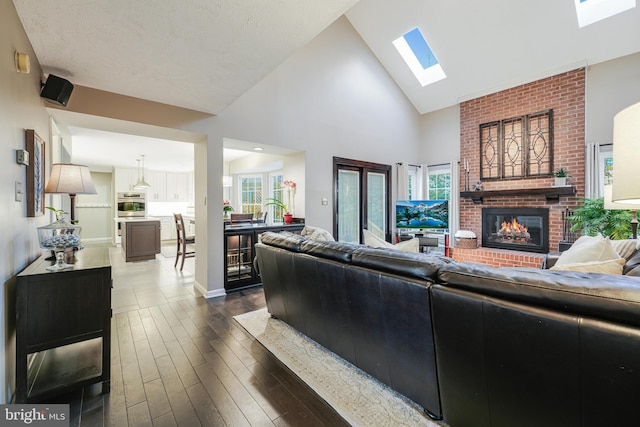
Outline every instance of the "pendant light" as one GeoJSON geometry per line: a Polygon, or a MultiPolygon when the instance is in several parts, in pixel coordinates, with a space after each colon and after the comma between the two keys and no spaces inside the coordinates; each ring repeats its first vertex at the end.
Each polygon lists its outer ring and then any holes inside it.
{"type": "Polygon", "coordinates": [[[145,155],[141,155],[142,159],[142,176],[140,179],[140,161],[141,160],[137,159],[138,163],[138,182],[134,185],[133,189],[138,190],[145,189],[150,187],[150,184],[145,181],[144,176],[144,159],[145,155]]]}

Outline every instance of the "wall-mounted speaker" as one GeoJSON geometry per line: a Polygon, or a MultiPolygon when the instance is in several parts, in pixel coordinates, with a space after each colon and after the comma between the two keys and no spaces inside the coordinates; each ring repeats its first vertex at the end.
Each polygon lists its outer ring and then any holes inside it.
{"type": "Polygon", "coordinates": [[[67,80],[50,73],[46,81],[42,86],[40,96],[55,103],[66,107],[68,101],[73,90],[74,86],[67,80]]]}

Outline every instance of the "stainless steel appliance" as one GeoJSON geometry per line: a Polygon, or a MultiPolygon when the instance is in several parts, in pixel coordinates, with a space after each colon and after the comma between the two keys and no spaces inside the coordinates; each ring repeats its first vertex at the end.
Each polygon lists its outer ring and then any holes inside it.
{"type": "Polygon", "coordinates": [[[117,216],[123,218],[127,218],[146,217],[147,212],[146,201],[146,194],[139,192],[127,192],[125,193],[118,193],[117,210],[117,216]]]}

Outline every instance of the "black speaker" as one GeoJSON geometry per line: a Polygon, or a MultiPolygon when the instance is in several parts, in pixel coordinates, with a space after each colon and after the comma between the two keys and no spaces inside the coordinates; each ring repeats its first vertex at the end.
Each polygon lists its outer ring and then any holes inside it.
{"type": "Polygon", "coordinates": [[[52,74],[50,74],[42,87],[40,96],[55,103],[66,107],[66,106],[74,87],[68,80],[59,77],[52,74]]]}

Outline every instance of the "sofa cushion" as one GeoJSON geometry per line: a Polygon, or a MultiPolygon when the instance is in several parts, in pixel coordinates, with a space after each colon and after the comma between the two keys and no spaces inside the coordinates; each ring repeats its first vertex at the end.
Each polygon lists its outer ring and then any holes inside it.
{"type": "Polygon", "coordinates": [[[565,313],[579,314],[588,317],[604,319],[640,326],[640,278],[618,275],[564,271],[541,270],[533,268],[517,268],[513,267],[497,268],[480,264],[466,263],[454,263],[442,266],[438,272],[438,278],[444,285],[479,293],[512,301],[553,309],[565,313]]]}
{"type": "Polygon", "coordinates": [[[328,231],[319,227],[310,226],[306,224],[301,233],[301,235],[309,238],[314,240],[323,241],[336,241],[332,234],[328,231]]]}
{"type": "Polygon", "coordinates": [[[352,258],[352,252],[361,245],[342,242],[319,241],[319,240],[308,239],[300,246],[301,252],[311,255],[346,263],[350,263],[352,258]]]}
{"type": "Polygon", "coordinates": [[[300,252],[301,244],[308,239],[300,235],[287,232],[278,233],[269,231],[259,234],[259,241],[265,244],[296,252],[300,252]]]}
{"type": "Polygon", "coordinates": [[[360,246],[358,249],[354,250],[351,262],[355,265],[382,271],[402,276],[433,281],[439,268],[451,262],[451,258],[446,258],[436,254],[427,254],[406,252],[381,248],[373,248],[360,246]]]}

